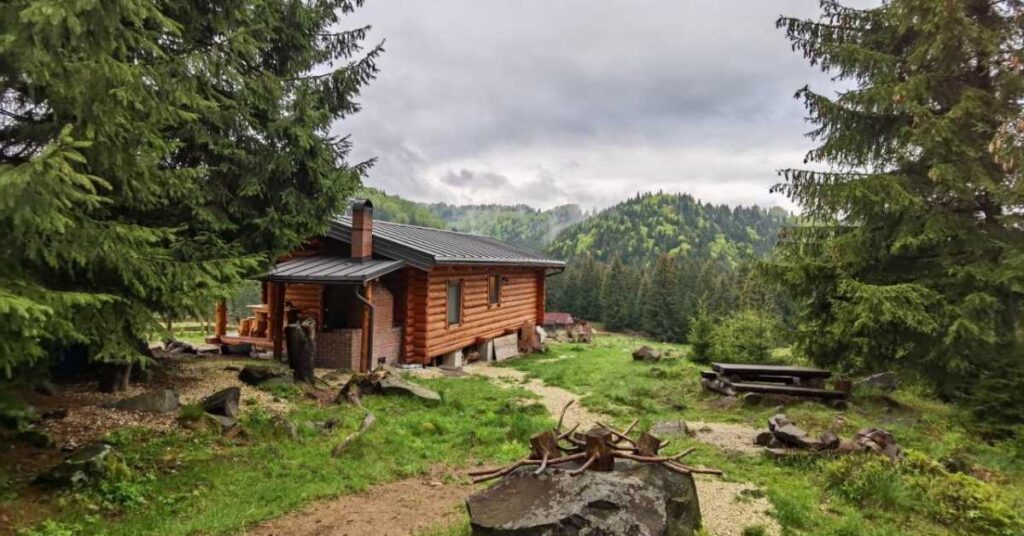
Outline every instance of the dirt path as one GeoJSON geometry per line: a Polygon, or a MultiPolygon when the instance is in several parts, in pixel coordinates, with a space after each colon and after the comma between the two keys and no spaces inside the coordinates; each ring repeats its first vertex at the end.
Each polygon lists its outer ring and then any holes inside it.
{"type": "MultiPolygon", "coordinates": [[[[763,526],[768,534],[773,536],[781,534],[781,529],[776,520],[768,515],[771,508],[770,502],[750,483],[726,482],[714,477],[699,477],[697,483],[697,491],[701,506],[703,525],[706,531],[713,536],[741,536],[745,527],[757,525],[763,526]]],[[[465,372],[473,375],[484,376],[508,385],[520,385],[540,396],[541,401],[556,419],[568,400],[579,399],[578,395],[561,388],[547,385],[536,379],[527,379],[526,374],[515,369],[495,367],[484,364],[474,364],[464,368],[465,372]]],[[[695,433],[694,438],[719,448],[750,454],[758,452],[751,440],[756,430],[746,426],[723,423],[691,423],[690,427],[695,433]]],[[[568,428],[579,423],[582,430],[598,422],[611,422],[611,417],[591,412],[578,403],[569,407],[565,419],[568,428]]]]}
{"type": "MultiPolygon", "coordinates": [[[[494,367],[484,364],[474,364],[464,368],[465,372],[473,375],[482,376],[510,385],[519,385],[535,393],[541,397],[541,402],[553,417],[557,419],[565,405],[571,401],[580,399],[579,395],[558,387],[549,386],[536,379],[527,379],[526,373],[515,369],[494,367]]],[[[568,407],[562,429],[570,428],[579,424],[580,430],[585,430],[599,422],[608,422],[612,419],[608,416],[595,413],[588,410],[577,402],[568,407]]]]}
{"type": "Polygon", "coordinates": [[[456,523],[462,515],[461,503],[477,488],[467,483],[443,483],[442,476],[447,470],[438,467],[427,475],[376,486],[362,493],[321,501],[301,510],[267,522],[248,532],[248,536],[403,536],[456,523]]]}

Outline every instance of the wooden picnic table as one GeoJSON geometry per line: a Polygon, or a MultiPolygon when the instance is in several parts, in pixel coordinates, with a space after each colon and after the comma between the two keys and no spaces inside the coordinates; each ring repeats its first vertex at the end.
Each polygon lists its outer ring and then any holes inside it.
{"type": "Polygon", "coordinates": [[[711,363],[714,371],[724,376],[733,376],[742,378],[771,377],[775,379],[787,376],[805,379],[816,378],[831,378],[831,372],[821,369],[809,367],[771,365],[738,364],[719,363],[711,363]]]}

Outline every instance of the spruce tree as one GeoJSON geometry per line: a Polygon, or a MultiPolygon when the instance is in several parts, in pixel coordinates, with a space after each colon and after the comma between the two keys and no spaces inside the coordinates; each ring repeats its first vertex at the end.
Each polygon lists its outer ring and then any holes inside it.
{"type": "Polygon", "coordinates": [[[7,1],[0,18],[0,216],[0,369],[10,374],[13,367],[45,357],[48,350],[70,344],[84,344],[96,360],[129,361],[140,358],[137,344],[156,327],[155,316],[198,312],[243,277],[256,273],[267,261],[321,231],[358,184],[362,166],[347,166],[348,140],[328,134],[335,121],[359,110],[354,98],[374,74],[379,47],[359,52],[367,28],[338,29],[343,19],[360,1],[217,0],[165,2],[63,2],[48,0],[7,1]]]}
{"type": "Polygon", "coordinates": [[[823,0],[820,20],[778,19],[797,52],[850,87],[832,98],[805,87],[797,92],[816,128],[809,135],[820,143],[805,158],[816,170],[786,169],[777,188],[802,206],[806,226],[788,230],[774,272],[799,301],[799,348],[818,363],[868,371],[904,367],[930,379],[943,395],[970,401],[981,415],[1006,421],[1024,422],[1024,354],[1021,337],[1024,284],[1024,175],[1024,70],[1024,9],[1020,0],[891,0],[876,8],[856,9],[823,0]]]}
{"type": "Polygon", "coordinates": [[[657,340],[676,342],[683,341],[688,330],[689,319],[683,312],[682,301],[683,288],[687,283],[681,279],[677,260],[670,255],[662,254],[654,264],[648,287],[643,299],[642,317],[644,330],[657,340]]]}
{"type": "Polygon", "coordinates": [[[600,298],[601,318],[608,330],[617,331],[627,328],[630,321],[629,315],[632,309],[631,305],[635,296],[631,291],[632,283],[629,276],[629,271],[620,258],[615,257],[605,275],[601,289],[600,298]]]}

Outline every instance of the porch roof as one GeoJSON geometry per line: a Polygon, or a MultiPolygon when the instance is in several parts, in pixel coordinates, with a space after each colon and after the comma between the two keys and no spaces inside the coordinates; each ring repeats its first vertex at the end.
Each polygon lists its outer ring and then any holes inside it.
{"type": "Polygon", "coordinates": [[[405,265],[402,261],[383,259],[369,259],[361,262],[345,256],[326,256],[318,255],[290,259],[276,264],[262,279],[270,281],[319,283],[364,283],[400,269],[405,265]]]}

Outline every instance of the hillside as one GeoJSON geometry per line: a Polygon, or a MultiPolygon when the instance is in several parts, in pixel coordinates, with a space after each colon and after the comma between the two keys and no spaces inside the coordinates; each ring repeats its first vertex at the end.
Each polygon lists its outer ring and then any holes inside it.
{"type": "Polygon", "coordinates": [[[547,210],[540,210],[522,204],[513,206],[491,204],[487,205],[452,205],[443,203],[429,205],[431,211],[445,222],[454,230],[486,235],[513,244],[542,250],[563,230],[574,224],[584,220],[587,216],[578,205],[572,204],[558,206],[547,210]]]}
{"type": "Polygon", "coordinates": [[[782,208],[734,207],[704,203],[687,194],[648,193],[639,195],[603,211],[561,232],[547,248],[552,255],[568,260],[587,252],[598,261],[609,262],[615,255],[630,263],[650,263],[661,253],[670,253],[681,258],[710,258],[734,260],[750,255],[764,256],[774,247],[779,231],[791,216],[782,208]]]}

